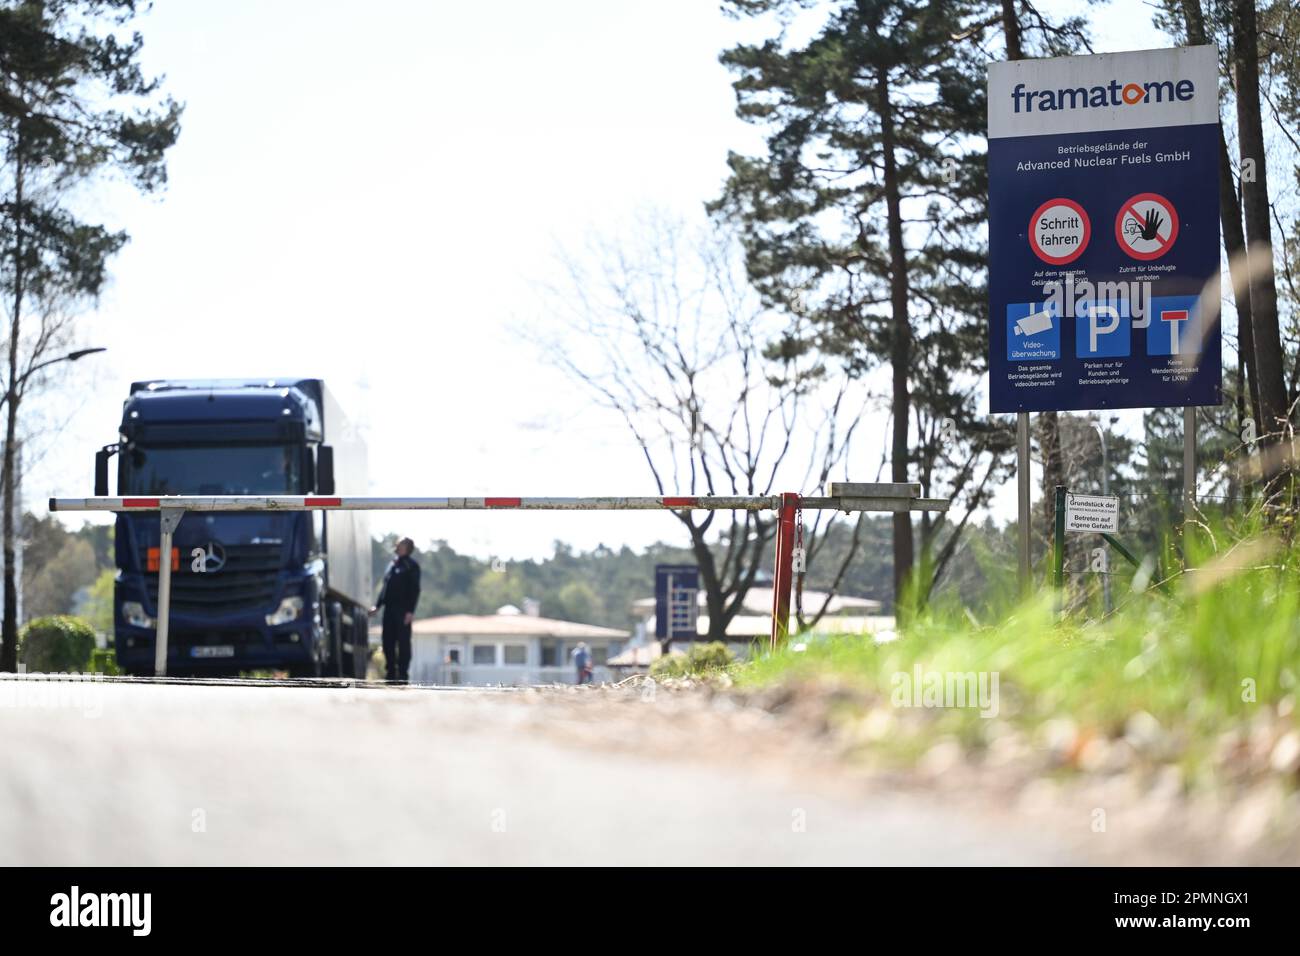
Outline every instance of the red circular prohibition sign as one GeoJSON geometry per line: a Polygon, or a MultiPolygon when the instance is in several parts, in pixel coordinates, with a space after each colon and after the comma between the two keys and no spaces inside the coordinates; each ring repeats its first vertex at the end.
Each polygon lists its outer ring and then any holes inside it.
{"type": "Polygon", "coordinates": [[[1030,220],[1029,227],[1029,243],[1034,254],[1043,261],[1052,265],[1064,265],[1073,262],[1082,254],[1089,244],[1091,233],[1090,219],[1081,205],[1073,200],[1062,198],[1055,198],[1045,202],[1036,209],[1030,220]],[[1064,206],[1079,214],[1083,224],[1083,234],[1078,248],[1063,256],[1054,256],[1040,248],[1035,239],[1035,225],[1044,212],[1055,206],[1064,206]]]}
{"type": "Polygon", "coordinates": [[[1160,258],[1172,247],[1179,233],[1179,220],[1176,209],[1168,199],[1156,193],[1145,192],[1134,195],[1122,205],[1115,221],[1115,234],[1117,242],[1127,255],[1138,260],[1149,261],[1160,258]],[[1149,202],[1157,204],[1168,212],[1169,234],[1168,238],[1157,237],[1153,240],[1158,244],[1157,248],[1146,252],[1136,250],[1125,240],[1123,227],[1126,214],[1130,214],[1141,223],[1143,217],[1139,215],[1135,207],[1139,202],[1149,202]]]}

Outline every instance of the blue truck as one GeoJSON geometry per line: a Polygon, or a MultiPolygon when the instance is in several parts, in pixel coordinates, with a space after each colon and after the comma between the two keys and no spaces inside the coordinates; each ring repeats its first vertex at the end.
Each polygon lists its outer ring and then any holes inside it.
{"type": "MultiPolygon", "coordinates": [[[[372,597],[371,544],[366,512],[191,512],[177,526],[171,556],[161,555],[159,513],[120,513],[116,520],[115,642],[118,665],[130,675],[154,673],[159,566],[169,558],[173,567],[167,667],[168,675],[219,676],[262,670],[285,670],[292,676],[365,677],[369,656],[367,609],[372,597]]],[[[110,463],[116,455],[118,496],[335,494],[335,487],[365,495],[368,485],[365,443],[320,379],[288,378],[264,380],[162,380],[133,383],[124,405],[118,440],[95,455],[95,495],[108,495],[110,463]]]]}

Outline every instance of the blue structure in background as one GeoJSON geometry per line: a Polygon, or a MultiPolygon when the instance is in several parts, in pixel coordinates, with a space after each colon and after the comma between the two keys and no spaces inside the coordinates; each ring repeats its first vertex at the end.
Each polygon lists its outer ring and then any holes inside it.
{"type": "Polygon", "coordinates": [[[660,564],[655,566],[655,601],[656,613],[655,636],[661,640],[695,640],[697,636],[699,573],[697,565],[660,564]]]}

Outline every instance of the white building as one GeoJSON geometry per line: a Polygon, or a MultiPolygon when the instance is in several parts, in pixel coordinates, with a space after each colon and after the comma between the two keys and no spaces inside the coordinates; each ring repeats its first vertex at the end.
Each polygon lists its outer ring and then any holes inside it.
{"type": "Polygon", "coordinates": [[[605,661],[619,653],[631,634],[625,631],[526,614],[509,604],[492,615],[452,615],[414,620],[412,627],[412,660],[409,674],[413,683],[447,685],[488,686],[558,683],[576,683],[576,669],[571,655],[581,641],[589,649],[594,667],[593,680],[598,683],[612,678],[605,661]]]}
{"type": "MultiPolygon", "coordinates": [[[[841,595],[805,589],[803,593],[803,605],[806,617],[812,618],[826,605],[824,614],[810,630],[810,635],[859,634],[880,642],[893,639],[895,624],[894,616],[880,614],[881,602],[871,599],[841,595]]],[[[754,586],[747,591],[741,610],[729,621],[726,631],[728,648],[739,657],[746,658],[756,641],[766,647],[771,633],[774,589],[769,586],[754,586]]],[[[655,625],[655,598],[647,598],[634,601],[633,610],[638,619],[643,617],[648,634],[653,634],[655,625]]],[[[709,627],[705,592],[701,589],[698,595],[700,611],[697,620],[697,632],[701,641],[707,639],[709,627]]],[[[790,626],[793,633],[797,628],[795,617],[795,599],[792,589],[790,626]]],[[[674,641],[675,647],[685,642],[674,641]]]]}

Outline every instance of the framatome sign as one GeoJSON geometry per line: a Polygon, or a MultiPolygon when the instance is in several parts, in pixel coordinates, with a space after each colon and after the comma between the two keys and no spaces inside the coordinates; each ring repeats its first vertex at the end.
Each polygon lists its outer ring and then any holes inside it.
{"type": "Polygon", "coordinates": [[[1217,300],[1204,310],[1199,296],[1219,270],[1217,53],[1212,45],[1186,48],[992,64],[989,76],[990,274],[990,410],[995,412],[1203,405],[1220,403],[1221,358],[1217,300]]]}

